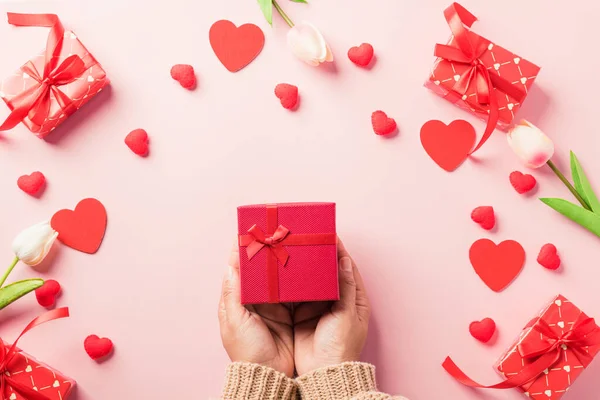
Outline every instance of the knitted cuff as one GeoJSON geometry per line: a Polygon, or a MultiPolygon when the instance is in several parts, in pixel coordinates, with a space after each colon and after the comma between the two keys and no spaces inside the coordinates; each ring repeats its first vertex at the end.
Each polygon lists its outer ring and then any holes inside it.
{"type": "Polygon", "coordinates": [[[270,368],[256,364],[237,362],[229,365],[227,369],[225,386],[223,392],[222,399],[227,400],[290,400],[295,399],[297,390],[295,382],[284,374],[270,368]]]}
{"type": "Polygon", "coordinates": [[[356,362],[348,362],[337,365],[322,368],[301,376],[296,379],[300,393],[300,397],[304,400],[322,399],[335,400],[346,400],[363,393],[376,390],[375,371],[375,367],[371,364],[356,362]]]}

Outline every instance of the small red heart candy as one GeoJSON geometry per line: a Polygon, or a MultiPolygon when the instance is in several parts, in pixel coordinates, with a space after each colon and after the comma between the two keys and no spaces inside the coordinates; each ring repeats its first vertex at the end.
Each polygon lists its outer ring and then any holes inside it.
{"type": "Polygon", "coordinates": [[[529,174],[523,174],[519,171],[515,171],[510,174],[509,178],[511,184],[518,193],[521,194],[527,193],[535,187],[537,182],[533,176],[529,174]]]}
{"type": "Polygon", "coordinates": [[[28,175],[24,175],[18,178],[17,183],[18,186],[21,190],[30,195],[35,195],[44,185],[46,181],[45,177],[40,171],[36,171],[28,175]]]}
{"type": "Polygon", "coordinates": [[[84,346],[85,350],[91,359],[96,360],[106,356],[111,353],[113,348],[113,344],[111,340],[107,338],[100,338],[96,335],[89,335],[84,342],[84,346]]]}
{"type": "Polygon", "coordinates": [[[143,129],[135,129],[128,134],[125,139],[126,145],[136,154],[142,156],[147,156],[149,149],[149,140],[147,132],[143,129]]]}
{"type": "Polygon", "coordinates": [[[182,87],[189,90],[196,88],[196,79],[193,67],[191,65],[183,64],[177,64],[172,67],[170,72],[173,79],[179,82],[182,87]]]}
{"type": "Polygon", "coordinates": [[[550,243],[543,245],[537,258],[537,262],[544,267],[551,270],[555,270],[559,268],[561,263],[560,257],[558,255],[556,246],[550,243]]]}
{"type": "Polygon", "coordinates": [[[397,124],[393,118],[389,118],[385,112],[379,110],[372,113],[371,120],[374,132],[378,135],[385,135],[393,133],[397,129],[397,124]]]}
{"type": "Polygon", "coordinates": [[[293,109],[298,103],[298,87],[294,85],[283,83],[276,85],[274,92],[277,98],[279,98],[282,106],[289,110],[293,109]]]}
{"type": "Polygon", "coordinates": [[[351,61],[357,65],[365,67],[370,63],[372,59],[374,54],[374,50],[372,45],[368,43],[363,43],[359,46],[356,46],[349,49],[348,53],[348,57],[351,61]]]}
{"type": "Polygon", "coordinates": [[[57,295],[61,292],[61,286],[57,281],[53,280],[46,280],[42,286],[35,290],[36,299],[41,306],[46,307],[51,307],[55,305],[57,295]]]}
{"type": "Polygon", "coordinates": [[[483,229],[490,230],[495,226],[495,216],[494,212],[493,207],[489,206],[481,206],[474,209],[471,214],[471,219],[475,222],[479,224],[483,229]]]}
{"type": "Polygon", "coordinates": [[[475,321],[470,324],[469,329],[470,334],[476,339],[483,343],[487,343],[492,337],[496,329],[496,325],[494,321],[490,318],[485,318],[480,321],[475,321]]]}

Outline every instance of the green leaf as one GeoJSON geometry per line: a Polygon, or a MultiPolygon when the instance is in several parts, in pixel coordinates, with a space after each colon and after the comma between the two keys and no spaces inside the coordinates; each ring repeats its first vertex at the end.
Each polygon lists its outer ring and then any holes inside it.
{"type": "Polygon", "coordinates": [[[290,0],[290,1],[298,3],[302,3],[306,4],[309,3],[305,0],[290,0]]]}
{"type": "Polygon", "coordinates": [[[24,296],[34,290],[42,286],[45,280],[42,279],[28,279],[26,280],[18,281],[8,285],[0,288],[0,309],[4,308],[13,302],[24,296]]]}
{"type": "Polygon", "coordinates": [[[584,199],[595,213],[600,213],[600,203],[593,190],[577,158],[573,152],[571,152],[571,169],[575,187],[577,191],[584,199]]]}
{"type": "Polygon", "coordinates": [[[269,24],[272,25],[272,8],[273,8],[272,4],[272,0],[258,0],[259,5],[264,16],[269,24]]]}
{"type": "Polygon", "coordinates": [[[540,198],[541,201],[561,214],[589,230],[591,232],[600,237],[600,216],[595,214],[592,212],[565,200],[557,198],[540,198]]]}

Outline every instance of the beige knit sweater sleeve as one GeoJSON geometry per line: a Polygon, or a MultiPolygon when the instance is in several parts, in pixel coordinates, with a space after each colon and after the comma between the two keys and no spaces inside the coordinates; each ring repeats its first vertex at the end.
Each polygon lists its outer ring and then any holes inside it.
{"type": "Polygon", "coordinates": [[[349,362],[316,370],[292,380],[283,374],[267,367],[248,363],[234,363],[228,366],[225,386],[222,397],[223,400],[365,400],[407,400],[402,397],[393,397],[377,391],[375,376],[375,366],[366,363],[349,362]]]}

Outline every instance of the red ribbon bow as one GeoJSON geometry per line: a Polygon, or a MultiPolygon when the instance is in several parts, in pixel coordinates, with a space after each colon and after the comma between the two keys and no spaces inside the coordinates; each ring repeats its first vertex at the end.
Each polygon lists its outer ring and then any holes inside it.
{"type": "Polygon", "coordinates": [[[8,398],[9,394],[7,394],[8,387],[22,396],[27,400],[51,400],[51,398],[34,389],[16,381],[8,373],[8,367],[15,356],[18,352],[16,345],[18,341],[25,333],[39,325],[52,320],[69,317],[69,309],[65,307],[53,310],[39,316],[30,322],[24,329],[14,342],[8,349],[2,340],[0,340],[0,393],[4,398],[8,398]]]}
{"type": "Polygon", "coordinates": [[[72,101],[59,87],[72,82],[82,75],[89,67],[78,55],[72,55],[66,58],[60,65],[56,66],[61,51],[64,38],[64,28],[56,14],[24,14],[8,13],[8,22],[13,25],[20,26],[32,26],[51,27],[45,53],[44,70],[41,75],[32,62],[28,62],[20,69],[37,82],[37,83],[11,99],[8,103],[12,110],[10,114],[0,127],[0,131],[12,129],[27,116],[35,124],[40,126],[45,122],[49,115],[51,103],[51,93],[56,99],[64,114],[71,115],[76,109],[72,101]]]}
{"type": "Polygon", "coordinates": [[[273,252],[281,264],[285,266],[289,257],[287,250],[283,246],[282,242],[288,234],[289,230],[280,224],[271,237],[267,237],[261,229],[257,225],[253,225],[247,232],[255,238],[247,247],[246,252],[247,250],[248,259],[252,259],[264,246],[268,246],[269,250],[273,252]]]}
{"type": "Polygon", "coordinates": [[[534,325],[534,329],[542,335],[542,340],[522,343],[517,346],[517,350],[524,359],[536,359],[532,363],[523,368],[519,373],[511,376],[501,383],[488,386],[482,385],[469,378],[448,356],[442,365],[445,370],[459,382],[469,387],[495,389],[506,389],[519,387],[533,381],[547,369],[551,368],[560,359],[563,345],[568,347],[574,354],[584,367],[587,367],[593,358],[584,348],[591,346],[600,345],[600,329],[592,318],[585,318],[574,325],[571,330],[561,335],[557,335],[542,318],[534,325]]]}
{"type": "Polygon", "coordinates": [[[456,102],[466,95],[470,85],[475,85],[477,102],[484,106],[489,106],[489,115],[487,125],[483,135],[477,146],[472,150],[471,154],[478,150],[489,138],[493,132],[499,119],[499,114],[497,98],[494,89],[500,90],[521,102],[525,96],[524,92],[510,82],[495,74],[490,74],[489,70],[481,60],[481,56],[487,51],[490,42],[482,37],[473,33],[468,30],[477,19],[475,16],[458,3],[454,3],[443,12],[455,40],[456,46],[436,44],[434,55],[454,63],[465,64],[469,67],[460,77],[446,97],[453,98],[456,102]]]}

